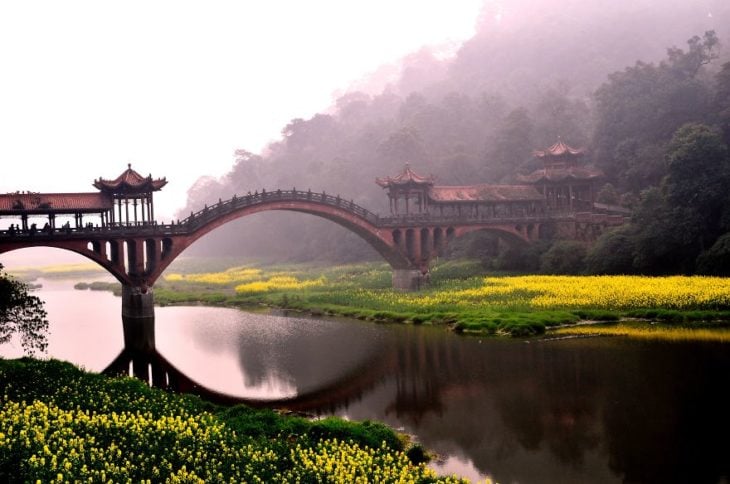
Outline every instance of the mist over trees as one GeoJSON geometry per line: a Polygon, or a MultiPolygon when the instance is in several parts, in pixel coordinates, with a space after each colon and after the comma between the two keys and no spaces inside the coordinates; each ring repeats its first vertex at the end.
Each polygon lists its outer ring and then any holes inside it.
{"type": "MultiPolygon", "coordinates": [[[[188,203],[180,217],[222,199],[263,189],[294,188],[338,194],[374,211],[387,212],[387,199],[373,178],[397,173],[407,161],[419,173],[436,175],[438,184],[509,183],[537,166],[531,151],[551,145],[560,136],[572,145],[588,147],[590,160],[606,172],[609,183],[601,192],[604,201],[634,209],[633,223],[605,236],[584,258],[592,272],[692,272],[701,259],[703,267],[714,267],[721,262],[708,262],[711,254],[727,254],[728,201],[721,188],[727,177],[727,144],[730,140],[730,56],[722,43],[730,40],[730,4],[725,0],[687,2],[683,0],[555,1],[515,0],[504,4],[486,3],[475,34],[450,57],[425,48],[357,83],[360,89],[341,96],[330,107],[308,119],[292,119],[262,154],[239,149],[230,172],[219,179],[203,177],[188,191],[188,203]],[[677,231],[679,221],[688,226],[677,231]]],[[[259,256],[290,260],[378,258],[360,238],[331,223],[309,215],[267,212],[222,227],[189,250],[194,253],[259,256]]],[[[505,269],[510,266],[510,257],[500,254],[505,269]]],[[[517,266],[524,254],[511,254],[517,266]]]]}

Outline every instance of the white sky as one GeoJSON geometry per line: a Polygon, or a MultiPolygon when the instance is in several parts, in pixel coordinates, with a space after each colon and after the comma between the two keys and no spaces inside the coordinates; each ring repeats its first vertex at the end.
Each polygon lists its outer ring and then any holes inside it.
{"type": "Polygon", "coordinates": [[[482,0],[371,0],[147,1],[27,1],[0,2],[0,193],[22,190],[46,192],[92,191],[91,182],[96,177],[115,178],[129,163],[143,175],[166,176],[170,182],[156,197],[156,218],[167,220],[184,204],[186,191],[200,175],[220,176],[231,168],[236,147],[258,152],[294,117],[307,118],[331,105],[333,96],[364,75],[423,46],[464,40],[473,35],[482,0]]]}

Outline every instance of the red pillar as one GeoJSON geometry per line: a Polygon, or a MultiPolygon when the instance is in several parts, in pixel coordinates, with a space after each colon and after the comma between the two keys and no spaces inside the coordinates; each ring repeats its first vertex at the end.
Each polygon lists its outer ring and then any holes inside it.
{"type": "Polygon", "coordinates": [[[418,228],[413,228],[413,252],[412,257],[413,261],[417,263],[421,260],[422,256],[421,251],[421,230],[418,228]]]}

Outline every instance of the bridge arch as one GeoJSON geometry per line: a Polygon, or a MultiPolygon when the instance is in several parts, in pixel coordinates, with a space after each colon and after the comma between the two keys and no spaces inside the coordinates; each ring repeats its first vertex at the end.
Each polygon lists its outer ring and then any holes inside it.
{"type": "MultiPolygon", "coordinates": [[[[362,209],[356,205],[333,197],[328,198],[319,194],[309,194],[309,199],[286,199],[273,191],[268,197],[260,196],[253,204],[241,197],[221,202],[216,205],[209,207],[180,223],[188,228],[186,234],[169,238],[161,261],[148,277],[150,284],[154,282],[171,262],[193,243],[205,235],[228,223],[241,218],[266,211],[285,211],[305,213],[329,220],[357,234],[376,250],[394,269],[412,269],[412,263],[401,249],[393,231],[377,226],[377,222],[369,212],[361,214],[362,209]]],[[[301,194],[306,192],[294,192],[301,194]]]]}
{"type": "Polygon", "coordinates": [[[4,244],[0,245],[0,255],[23,249],[38,248],[49,248],[58,249],[71,252],[79,255],[95,263],[115,277],[121,284],[130,284],[130,280],[123,267],[123,261],[115,262],[107,258],[105,248],[106,244],[98,241],[76,240],[66,240],[62,241],[46,240],[40,240],[36,241],[26,241],[16,244],[4,244]]]}

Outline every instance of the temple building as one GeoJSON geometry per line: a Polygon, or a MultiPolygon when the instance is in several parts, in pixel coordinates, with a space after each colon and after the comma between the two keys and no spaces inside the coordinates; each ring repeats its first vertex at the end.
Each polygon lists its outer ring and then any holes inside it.
{"type": "Polygon", "coordinates": [[[388,190],[391,215],[407,215],[428,214],[432,216],[485,218],[537,215],[542,207],[543,196],[531,185],[494,185],[484,184],[465,186],[437,186],[433,176],[424,177],[416,174],[407,163],[402,172],[392,177],[376,178],[376,184],[388,190]]]}
{"type": "Polygon", "coordinates": [[[100,178],[94,181],[93,185],[112,200],[113,208],[108,215],[108,223],[126,225],[148,224],[154,221],[154,215],[153,192],[158,191],[167,184],[166,178],[158,179],[153,179],[151,175],[144,177],[131,168],[131,164],[128,164],[128,169],[112,181],[100,178]]]}
{"type": "Polygon", "coordinates": [[[481,218],[502,218],[540,216],[548,212],[592,212],[598,182],[604,179],[602,171],[583,165],[584,150],[571,147],[560,140],[551,147],[533,154],[543,162],[543,168],[517,178],[524,184],[515,185],[495,184],[480,184],[465,186],[436,186],[434,177],[417,175],[407,163],[401,173],[391,177],[376,178],[376,183],[387,190],[391,214],[395,216],[412,216],[422,214],[430,216],[481,218]]]}
{"type": "Polygon", "coordinates": [[[555,144],[544,150],[534,151],[533,154],[543,162],[543,168],[539,169],[528,175],[518,175],[518,180],[533,185],[543,196],[548,209],[552,211],[573,212],[592,211],[598,183],[603,181],[605,177],[602,171],[585,165],[583,161],[585,150],[571,147],[559,139],[555,144]]]}
{"type": "Polygon", "coordinates": [[[113,180],[98,179],[92,184],[100,191],[77,193],[46,193],[20,192],[0,194],[0,217],[17,217],[21,220],[16,230],[23,231],[36,230],[34,225],[29,226],[29,217],[42,217],[48,219],[44,229],[52,231],[57,229],[56,218],[60,216],[67,217],[73,216],[75,229],[84,227],[84,216],[91,216],[100,221],[100,226],[125,225],[141,225],[154,223],[153,192],[158,191],[167,183],[166,179],[152,179],[151,175],[147,177],[143,177],[128,165],[128,169],[113,180]]]}

